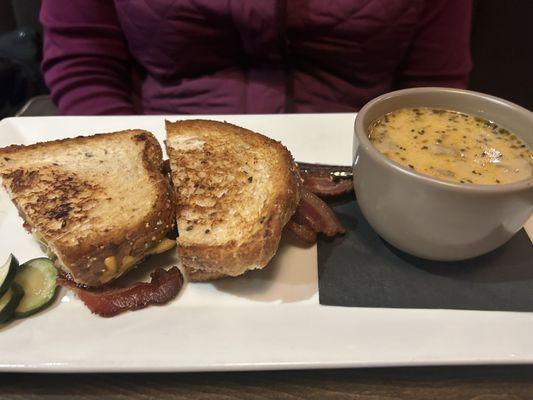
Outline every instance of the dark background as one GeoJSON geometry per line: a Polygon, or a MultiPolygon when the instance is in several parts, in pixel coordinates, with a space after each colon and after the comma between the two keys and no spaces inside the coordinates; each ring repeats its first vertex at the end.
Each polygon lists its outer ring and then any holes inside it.
{"type": "MultiPolygon", "coordinates": [[[[533,0],[474,0],[474,8],[472,26],[472,41],[471,45],[474,64],[469,88],[501,97],[533,110],[533,0]]],[[[12,70],[11,62],[15,56],[29,66],[25,72],[30,82],[25,82],[9,77],[0,83],[2,90],[0,94],[0,118],[14,114],[28,98],[47,92],[39,72],[41,30],[38,20],[39,7],[41,0],[0,0],[0,75],[12,70]]]]}

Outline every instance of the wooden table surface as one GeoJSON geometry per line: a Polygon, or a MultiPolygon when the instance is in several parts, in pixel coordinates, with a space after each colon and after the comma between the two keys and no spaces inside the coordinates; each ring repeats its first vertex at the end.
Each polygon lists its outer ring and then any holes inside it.
{"type": "Polygon", "coordinates": [[[533,366],[476,366],[469,367],[393,368],[380,369],[295,371],[223,373],[159,374],[82,374],[67,375],[51,374],[0,374],[0,399],[169,399],[250,399],[254,400],[273,399],[345,399],[368,400],[427,399],[512,400],[533,399],[533,366]]]}

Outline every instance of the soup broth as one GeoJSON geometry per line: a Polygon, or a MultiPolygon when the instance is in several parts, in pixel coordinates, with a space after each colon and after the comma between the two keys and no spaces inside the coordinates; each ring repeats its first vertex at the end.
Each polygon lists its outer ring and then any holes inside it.
{"type": "Polygon", "coordinates": [[[384,115],[371,124],[369,138],[375,148],[390,159],[415,171],[449,181],[474,184],[504,184],[533,178],[533,153],[526,143],[513,133],[488,120],[454,111],[421,107],[400,109],[384,115]]]}

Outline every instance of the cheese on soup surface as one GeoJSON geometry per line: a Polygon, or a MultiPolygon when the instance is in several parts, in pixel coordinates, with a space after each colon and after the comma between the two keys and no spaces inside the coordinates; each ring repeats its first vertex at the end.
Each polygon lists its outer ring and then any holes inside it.
{"type": "Polygon", "coordinates": [[[370,125],[369,139],[378,150],[390,159],[415,171],[448,181],[473,184],[500,184],[521,181],[533,177],[533,152],[517,135],[485,119],[449,110],[419,107],[400,109],[382,116],[370,125]]]}

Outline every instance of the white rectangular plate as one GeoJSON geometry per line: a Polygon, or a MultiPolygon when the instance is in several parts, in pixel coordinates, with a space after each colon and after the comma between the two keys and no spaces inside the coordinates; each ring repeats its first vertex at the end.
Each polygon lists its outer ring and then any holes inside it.
{"type": "MultiPolygon", "coordinates": [[[[165,306],[153,307],[107,319],[94,316],[75,297],[64,291],[55,306],[33,317],[16,322],[0,329],[0,371],[41,372],[101,372],[210,371],[311,368],[507,363],[533,363],[533,313],[331,307],[319,305],[316,248],[303,248],[285,239],[277,256],[269,267],[261,271],[253,271],[240,278],[224,280],[213,283],[187,284],[179,298],[165,306]]],[[[234,123],[282,141],[299,161],[351,165],[354,114],[304,114],[300,115],[232,115],[207,117],[234,123]]],[[[133,128],[149,129],[162,141],[164,137],[164,117],[153,116],[125,117],[34,117],[6,119],[0,122],[0,147],[13,143],[26,143],[133,128]]],[[[0,260],[12,252],[22,261],[42,255],[41,250],[21,226],[22,222],[4,192],[0,190],[0,260]]],[[[176,262],[171,253],[148,260],[150,265],[170,265],[176,262]]],[[[170,120],[194,117],[166,116],[170,120]]]]}

